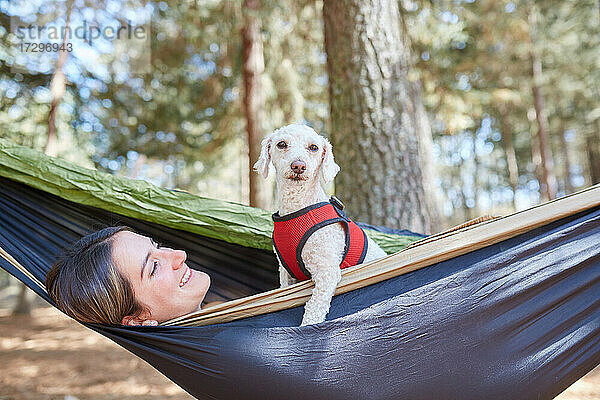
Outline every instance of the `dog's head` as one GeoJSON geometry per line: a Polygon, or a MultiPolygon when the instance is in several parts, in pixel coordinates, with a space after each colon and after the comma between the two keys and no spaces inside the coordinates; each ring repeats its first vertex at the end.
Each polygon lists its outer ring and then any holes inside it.
{"type": "Polygon", "coordinates": [[[321,176],[326,184],[331,182],[339,171],[339,166],[335,163],[331,145],[327,139],[319,135],[311,128],[305,125],[293,124],[278,129],[263,139],[260,156],[254,167],[255,171],[262,174],[266,179],[268,175],[270,162],[274,165],[277,179],[301,184],[316,179],[321,176]]]}

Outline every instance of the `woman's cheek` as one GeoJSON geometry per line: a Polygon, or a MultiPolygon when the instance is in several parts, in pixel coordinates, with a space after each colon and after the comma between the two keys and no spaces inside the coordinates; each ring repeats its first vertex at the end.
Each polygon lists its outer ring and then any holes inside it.
{"type": "Polygon", "coordinates": [[[204,295],[207,292],[210,286],[211,282],[210,276],[207,274],[203,272],[197,271],[200,275],[198,277],[201,283],[200,287],[204,295]]]}

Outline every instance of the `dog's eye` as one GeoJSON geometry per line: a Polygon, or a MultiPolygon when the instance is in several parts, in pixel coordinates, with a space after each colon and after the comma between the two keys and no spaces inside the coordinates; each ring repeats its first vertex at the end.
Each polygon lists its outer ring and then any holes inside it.
{"type": "Polygon", "coordinates": [[[309,150],[315,152],[319,150],[317,149],[319,149],[317,145],[313,144],[311,144],[308,148],[309,150]]]}
{"type": "Polygon", "coordinates": [[[276,144],[276,145],[279,149],[283,149],[287,148],[287,143],[285,141],[281,141],[276,144]]]}

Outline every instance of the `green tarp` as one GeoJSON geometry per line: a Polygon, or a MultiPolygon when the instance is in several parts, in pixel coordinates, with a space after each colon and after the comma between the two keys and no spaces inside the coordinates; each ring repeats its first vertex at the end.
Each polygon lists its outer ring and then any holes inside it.
{"type": "MultiPolygon", "coordinates": [[[[235,203],[202,197],[179,191],[163,189],[143,180],[136,180],[85,168],[64,160],[47,156],[37,151],[21,146],[0,138],[0,175],[55,195],[76,203],[95,207],[133,218],[143,220],[248,247],[271,250],[272,244],[271,236],[273,227],[271,212],[235,203]]],[[[367,235],[374,239],[386,252],[391,253],[401,250],[419,237],[387,234],[365,228],[367,235]]]]}

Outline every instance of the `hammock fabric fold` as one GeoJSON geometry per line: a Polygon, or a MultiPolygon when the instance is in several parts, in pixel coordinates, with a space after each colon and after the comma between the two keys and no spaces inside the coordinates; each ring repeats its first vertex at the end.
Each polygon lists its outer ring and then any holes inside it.
{"type": "MultiPolygon", "coordinates": [[[[207,213],[189,218],[204,219],[201,233],[186,225],[184,230],[153,217],[141,220],[135,207],[122,206],[119,213],[110,213],[111,206],[88,202],[85,194],[52,189],[65,182],[58,178],[50,183],[48,177],[70,167],[69,181],[85,180],[91,173],[0,141],[0,204],[0,265],[50,302],[40,283],[61,248],[90,231],[111,224],[126,224],[158,240],[188,251],[191,266],[213,275],[212,299],[234,300],[172,324],[204,324],[200,326],[118,327],[86,324],[141,357],[194,396],[201,399],[433,399],[551,399],[600,362],[600,187],[596,186],[581,193],[510,217],[491,221],[434,238],[369,265],[350,268],[344,276],[325,323],[299,328],[303,310],[302,303],[310,293],[310,282],[276,290],[276,262],[261,238],[254,240],[251,226],[228,222],[236,219],[223,210],[213,229],[207,213]],[[509,229],[505,225],[516,225],[504,236],[490,236],[490,232],[509,229]],[[361,275],[378,276],[376,281],[358,284],[361,275]],[[284,308],[277,305],[287,298],[294,298],[284,308]],[[548,210],[556,210],[556,216],[545,219],[548,210]],[[249,313],[249,308],[265,308],[258,313],[249,313]]],[[[379,238],[391,244],[395,236],[405,246],[421,237],[405,232],[379,238]]],[[[146,185],[119,180],[120,190],[128,197],[128,185],[146,185]]],[[[246,208],[228,203],[222,207],[242,213],[246,208]]],[[[262,215],[253,210],[255,222],[263,225],[262,215]]],[[[191,203],[202,201],[177,192],[191,203]]],[[[95,172],[96,179],[114,179],[95,172]]],[[[157,205],[153,215],[161,216],[157,205]]]]}

